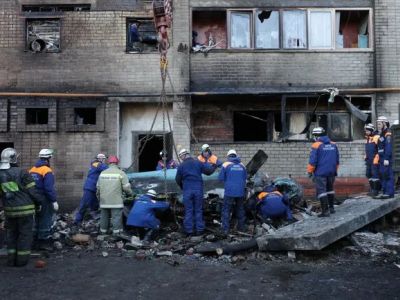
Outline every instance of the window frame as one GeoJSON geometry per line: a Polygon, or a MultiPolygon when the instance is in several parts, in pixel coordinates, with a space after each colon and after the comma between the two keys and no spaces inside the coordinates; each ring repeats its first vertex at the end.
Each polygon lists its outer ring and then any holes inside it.
{"type": "Polygon", "coordinates": [[[308,9],[304,8],[283,8],[285,9],[281,9],[280,13],[281,25],[280,37],[281,41],[280,50],[287,51],[302,51],[309,50],[309,43],[308,38],[309,34],[308,13],[308,9]],[[284,22],[283,17],[285,10],[286,12],[293,11],[301,11],[305,12],[305,42],[307,43],[306,47],[302,48],[285,48],[284,43],[284,22]]]}
{"type": "Polygon", "coordinates": [[[254,38],[255,25],[254,20],[254,9],[228,9],[227,12],[227,38],[228,42],[227,45],[227,49],[242,50],[248,51],[250,50],[254,50],[254,43],[255,45],[254,38]],[[250,31],[249,35],[250,37],[250,47],[248,48],[236,48],[231,46],[231,41],[232,43],[231,36],[231,23],[232,13],[246,13],[250,15],[249,27],[250,31]]]}
{"type": "Polygon", "coordinates": [[[49,51],[45,49],[43,51],[35,52],[36,53],[58,53],[62,52],[62,34],[61,36],[62,30],[62,18],[59,16],[51,16],[47,15],[42,17],[37,16],[33,17],[27,17],[25,20],[25,51],[32,51],[30,48],[29,43],[28,22],[31,21],[36,21],[43,20],[41,21],[55,20],[59,22],[59,46],[57,50],[53,51],[49,51]]]}
{"type": "MultiPolygon", "coordinates": [[[[137,24],[139,22],[146,23],[144,22],[154,24],[154,22],[151,18],[139,17],[126,17],[125,29],[126,33],[126,41],[125,50],[126,54],[159,54],[158,48],[153,51],[140,51],[136,52],[131,49],[128,45],[130,40],[129,33],[129,25],[136,22],[137,24]]],[[[154,26],[154,30],[156,35],[157,35],[157,30],[154,26]]],[[[139,42],[145,44],[147,43],[139,42]]]]}
{"type": "Polygon", "coordinates": [[[327,9],[321,8],[313,8],[307,10],[307,14],[308,24],[307,26],[308,30],[308,50],[335,50],[336,45],[335,26],[335,16],[336,12],[335,9],[331,9],[325,8],[327,9]],[[330,12],[331,22],[331,32],[330,30],[331,36],[331,46],[326,48],[322,47],[312,47],[311,42],[311,13],[313,12],[330,12]]]}
{"type": "Polygon", "coordinates": [[[254,42],[253,49],[256,50],[282,50],[282,14],[280,9],[273,8],[269,9],[258,8],[254,9],[253,17],[254,21],[254,32],[253,36],[254,42]],[[257,29],[256,16],[258,11],[263,11],[265,10],[269,10],[273,12],[277,12],[278,14],[278,47],[276,48],[265,48],[257,47],[256,43],[257,37],[257,29]]]}

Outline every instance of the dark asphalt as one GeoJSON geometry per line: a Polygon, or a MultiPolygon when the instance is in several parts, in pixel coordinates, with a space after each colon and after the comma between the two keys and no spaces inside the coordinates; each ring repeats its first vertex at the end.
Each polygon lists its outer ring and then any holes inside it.
{"type": "Polygon", "coordinates": [[[111,255],[105,258],[95,254],[83,254],[79,257],[74,253],[69,253],[65,256],[53,255],[47,259],[47,266],[41,270],[34,267],[35,257],[26,268],[13,268],[5,267],[5,259],[0,260],[0,299],[12,300],[19,299],[150,299],[311,299],[400,299],[400,269],[392,263],[377,262],[367,258],[336,261],[325,261],[301,263],[277,262],[254,260],[238,265],[202,261],[189,257],[180,258],[178,265],[173,266],[171,259],[157,259],[140,261],[134,258],[119,257],[111,255]]]}

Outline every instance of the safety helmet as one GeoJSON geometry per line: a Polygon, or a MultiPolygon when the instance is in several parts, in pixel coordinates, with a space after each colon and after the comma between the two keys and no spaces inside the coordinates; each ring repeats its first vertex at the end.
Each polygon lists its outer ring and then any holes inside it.
{"type": "Polygon", "coordinates": [[[381,117],[378,117],[376,121],[379,122],[388,122],[388,121],[387,117],[383,116],[379,116],[381,117]]]}
{"type": "Polygon", "coordinates": [[[228,158],[230,156],[236,157],[237,155],[236,151],[234,149],[230,149],[227,153],[228,158]]]}
{"type": "Polygon", "coordinates": [[[375,126],[371,123],[367,123],[369,124],[365,124],[364,129],[367,130],[371,131],[371,132],[375,130],[375,126]]]}
{"type": "Polygon", "coordinates": [[[47,149],[48,148],[44,149],[41,149],[38,156],[39,158],[43,158],[48,159],[52,157],[53,156],[53,152],[55,152],[51,149],[47,149]]]}
{"type": "Polygon", "coordinates": [[[159,154],[161,158],[162,157],[165,155],[166,157],[168,153],[167,152],[167,151],[162,150],[162,152],[161,150],[159,154]]]}
{"type": "Polygon", "coordinates": [[[18,156],[19,156],[14,148],[6,148],[1,152],[0,169],[10,169],[10,163],[17,163],[18,156]]]}
{"type": "Polygon", "coordinates": [[[312,135],[319,136],[323,135],[325,132],[324,128],[320,127],[317,127],[312,130],[312,135]]]}
{"type": "Polygon", "coordinates": [[[108,159],[108,163],[113,164],[118,164],[119,162],[119,160],[117,156],[111,155],[110,155],[108,159]]]}
{"type": "Polygon", "coordinates": [[[201,148],[202,153],[203,152],[209,150],[210,150],[210,146],[207,144],[203,144],[201,148]]]}
{"type": "Polygon", "coordinates": [[[188,154],[190,153],[185,149],[181,149],[178,155],[179,157],[183,157],[188,154]]]}
{"type": "Polygon", "coordinates": [[[157,192],[155,190],[151,189],[147,191],[146,195],[148,195],[152,197],[153,198],[155,198],[157,196],[157,192]]]}
{"type": "Polygon", "coordinates": [[[97,153],[96,159],[106,159],[107,158],[105,154],[101,153],[99,153],[98,155],[97,153]]]}

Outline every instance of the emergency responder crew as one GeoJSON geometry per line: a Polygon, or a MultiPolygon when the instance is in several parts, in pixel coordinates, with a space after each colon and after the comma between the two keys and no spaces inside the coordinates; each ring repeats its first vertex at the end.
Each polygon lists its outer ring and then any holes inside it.
{"type": "Polygon", "coordinates": [[[238,221],[237,229],[240,231],[245,231],[245,212],[243,203],[245,195],[247,172],[245,167],[242,163],[235,150],[232,149],[227,152],[227,161],[223,163],[218,179],[224,182],[224,199],[221,216],[222,230],[225,235],[229,234],[232,205],[235,207],[235,214],[238,221]]]}
{"type": "Polygon", "coordinates": [[[333,187],[339,164],[339,152],[336,144],[332,143],[328,137],[326,136],[324,128],[320,127],[316,127],[312,131],[313,136],[315,137],[315,141],[312,145],[307,171],[311,179],[312,177],[316,187],[316,194],[318,199],[320,200],[322,212],[318,217],[329,217],[330,213],[334,213],[334,197],[335,193],[333,187]]]}
{"type": "Polygon", "coordinates": [[[170,207],[169,203],[164,201],[155,201],[157,194],[154,190],[148,190],[146,194],[142,195],[138,200],[136,200],[128,216],[127,225],[137,227],[143,229],[144,236],[143,240],[146,242],[149,242],[153,240],[157,237],[160,226],[160,221],[156,217],[156,212],[165,211],[170,207]]]}
{"type": "Polygon", "coordinates": [[[379,162],[378,147],[379,133],[375,129],[373,124],[369,123],[364,126],[366,139],[365,148],[366,177],[368,178],[370,187],[370,192],[372,196],[377,196],[381,188],[380,184],[379,175],[379,162]]]}
{"type": "Polygon", "coordinates": [[[257,196],[256,209],[259,214],[265,223],[267,219],[272,219],[272,220],[285,217],[289,221],[293,221],[292,213],[289,205],[289,201],[286,196],[278,191],[273,186],[266,189],[257,196]]]}
{"type": "Polygon", "coordinates": [[[377,120],[377,129],[380,135],[378,143],[379,167],[380,180],[383,194],[381,196],[377,196],[381,199],[386,199],[394,197],[394,176],[392,166],[393,163],[392,158],[392,138],[388,120],[385,116],[380,116],[377,120]]]}
{"type": "Polygon", "coordinates": [[[191,157],[189,153],[186,149],[182,149],[179,153],[179,158],[183,161],[178,167],[175,180],[178,185],[183,191],[183,201],[185,212],[183,224],[184,230],[187,235],[193,235],[193,227],[195,227],[197,235],[203,234],[205,227],[203,219],[203,183],[202,174],[210,175],[214,170],[209,163],[200,163],[202,162],[191,157]]]}
{"type": "Polygon", "coordinates": [[[218,158],[216,155],[212,154],[210,147],[208,144],[204,144],[201,148],[201,153],[197,158],[200,162],[205,163],[207,162],[208,163],[213,167],[214,171],[219,167],[223,166],[222,165],[222,161],[218,159],[218,158]]]}
{"type": "Polygon", "coordinates": [[[108,168],[108,166],[105,162],[106,160],[106,156],[100,152],[96,157],[96,159],[92,161],[84,184],[83,191],[83,196],[80,202],[79,208],[75,216],[74,223],[78,225],[82,222],[85,213],[88,208],[90,209],[90,212],[93,218],[96,219],[96,212],[99,207],[99,202],[96,195],[96,187],[98,179],[100,173],[108,168]]]}
{"type": "Polygon", "coordinates": [[[27,264],[29,260],[33,236],[33,216],[35,212],[35,208],[38,209],[44,200],[43,196],[39,193],[35,187],[35,182],[31,175],[17,166],[17,160],[18,156],[15,149],[11,148],[6,148],[1,152],[0,169],[0,197],[3,203],[6,220],[6,228],[8,256],[7,265],[12,266],[23,266],[27,264]]]}
{"type": "MultiPolygon", "coordinates": [[[[176,169],[177,167],[177,163],[172,159],[168,159],[167,156],[167,152],[165,152],[165,157],[167,158],[166,163],[166,169],[176,169]]],[[[160,158],[161,158],[158,162],[156,169],[156,170],[160,170],[164,169],[164,159],[163,161],[164,155],[164,151],[161,151],[160,154],[160,158]]]]}
{"type": "Polygon", "coordinates": [[[47,199],[42,203],[40,212],[36,215],[35,222],[36,220],[35,228],[36,232],[35,237],[37,240],[37,245],[40,249],[51,250],[52,248],[53,241],[51,237],[51,229],[52,229],[54,213],[59,210],[59,206],[57,200],[55,188],[55,180],[53,172],[50,166],[50,160],[53,155],[53,149],[42,149],[39,153],[39,159],[29,171],[36,183],[36,186],[41,194],[47,199]]]}
{"type": "Polygon", "coordinates": [[[119,161],[118,157],[111,155],[108,159],[109,168],[100,173],[97,183],[97,195],[100,201],[101,216],[100,219],[100,232],[103,234],[107,234],[109,230],[110,217],[111,218],[112,230],[112,235],[119,235],[122,231],[122,213],[124,205],[123,202],[123,193],[131,197],[132,193],[131,186],[125,172],[124,172],[118,167],[119,161]]]}

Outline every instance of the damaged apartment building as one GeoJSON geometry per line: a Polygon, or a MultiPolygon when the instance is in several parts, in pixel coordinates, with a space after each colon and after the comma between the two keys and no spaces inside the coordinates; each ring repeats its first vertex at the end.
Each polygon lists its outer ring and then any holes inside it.
{"type": "Polygon", "coordinates": [[[0,5],[0,150],[11,145],[21,152],[22,166],[27,167],[33,164],[40,149],[46,147],[54,148],[56,153],[52,161],[60,197],[68,208],[78,203],[89,162],[99,152],[120,155],[121,167],[134,171],[149,171],[155,168],[165,135],[169,156],[173,153],[172,144],[198,152],[202,143],[210,144],[214,152],[223,159],[229,148],[235,148],[246,164],[259,148],[268,153],[269,158],[263,169],[271,176],[293,176],[306,184],[306,167],[310,145],[310,132],[302,133],[307,124],[326,127],[329,135],[340,146],[341,164],[337,183],[339,192],[344,196],[365,189],[363,154],[363,122],[350,112],[344,99],[369,116],[367,122],[373,122],[378,115],[386,115],[390,120],[399,119],[399,93],[376,93],[373,88],[398,88],[400,64],[395,53],[398,47],[396,15],[400,12],[400,2],[387,0],[319,1],[298,0],[294,1],[250,0],[246,1],[188,0],[173,1],[173,21],[169,33],[168,70],[171,80],[167,80],[167,106],[171,127],[161,114],[154,120],[159,103],[161,90],[160,65],[151,1],[129,0],[1,0],[0,5]],[[328,103],[327,88],[337,88],[341,96],[328,103]]]}

